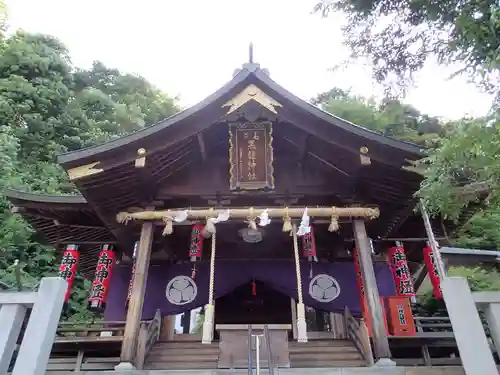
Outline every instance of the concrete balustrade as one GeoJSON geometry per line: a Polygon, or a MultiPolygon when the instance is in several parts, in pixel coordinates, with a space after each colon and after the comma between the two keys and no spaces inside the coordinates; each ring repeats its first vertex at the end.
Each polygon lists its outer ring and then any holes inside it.
{"type": "Polygon", "coordinates": [[[499,374],[478,311],[478,307],[485,310],[493,340],[498,351],[500,340],[500,292],[480,292],[472,293],[466,279],[462,277],[445,277],[441,282],[443,294],[462,362],[466,375],[476,375],[499,374]]]}
{"type": "Polygon", "coordinates": [[[0,292],[0,374],[6,374],[13,354],[16,348],[18,339],[28,308],[32,308],[29,320],[19,350],[12,375],[44,375],[62,310],[67,284],[65,280],[55,277],[42,279],[38,292],[0,292]]]}

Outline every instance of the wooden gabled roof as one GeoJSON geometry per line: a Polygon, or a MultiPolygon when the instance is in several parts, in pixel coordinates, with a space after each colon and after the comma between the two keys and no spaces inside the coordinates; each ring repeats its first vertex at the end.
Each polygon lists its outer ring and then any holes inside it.
{"type": "MultiPolygon", "coordinates": [[[[152,153],[159,147],[165,148],[175,144],[203,130],[222,117],[227,113],[227,109],[224,105],[226,101],[237,94],[250,84],[254,84],[276,99],[291,106],[288,111],[284,104],[277,108],[278,115],[283,111],[286,116],[299,116],[305,120],[302,125],[306,131],[321,138],[331,141],[337,137],[337,143],[348,134],[358,137],[358,144],[369,143],[373,148],[369,148],[368,156],[378,159],[390,160],[389,155],[382,156],[383,152],[391,150],[401,156],[413,159],[422,154],[421,146],[412,143],[395,139],[352,123],[326,112],[315,106],[297,97],[275,82],[270,78],[266,71],[260,68],[259,64],[250,63],[244,65],[242,69],[227,83],[213,94],[197,104],[153,125],[138,131],[103,144],[59,155],[58,162],[67,169],[77,166],[104,160],[120,154],[113,164],[130,162],[135,159],[137,148],[146,148],[147,154],[152,153]],[[186,127],[187,121],[193,124],[186,127]]],[[[359,148],[351,150],[359,153],[359,148]]],[[[344,144],[344,148],[349,147],[348,143],[344,144]]],[[[100,168],[97,164],[94,168],[100,168]]]]}
{"type": "Polygon", "coordinates": [[[415,202],[413,196],[421,181],[421,176],[403,169],[409,161],[421,158],[421,146],[391,138],[336,117],[298,98],[272,80],[266,71],[253,63],[247,63],[221,88],[198,104],[147,128],[104,144],[60,155],[57,160],[66,170],[83,196],[54,197],[8,191],[8,198],[51,244],[62,243],[62,237],[89,243],[83,249],[89,253],[86,271],[92,274],[97,256],[98,246],[92,243],[117,242],[121,252],[130,253],[138,234],[117,223],[115,218],[117,212],[135,207],[192,207],[196,205],[243,205],[292,204],[293,199],[299,199],[302,205],[330,205],[371,204],[381,207],[381,218],[373,222],[372,235],[383,237],[396,234],[406,218],[411,215],[415,202]],[[229,191],[226,175],[228,171],[228,123],[237,115],[251,109],[253,103],[267,116],[273,119],[273,146],[275,153],[276,190],[269,192],[245,194],[229,191]],[[364,168],[360,165],[360,149],[367,147],[371,165],[364,168]],[[145,149],[146,164],[144,168],[134,168],[139,149],[145,149]],[[295,172],[300,169],[307,178],[295,178],[295,172]],[[216,185],[216,178],[225,183],[216,185]]]}
{"type": "Polygon", "coordinates": [[[4,193],[12,205],[12,212],[21,214],[32,226],[36,231],[48,244],[61,248],[70,243],[79,243],[82,256],[80,262],[80,272],[87,276],[93,275],[98,252],[101,245],[107,243],[116,243],[116,239],[83,197],[79,196],[54,196],[22,192],[13,190],[6,190],[4,193]]]}

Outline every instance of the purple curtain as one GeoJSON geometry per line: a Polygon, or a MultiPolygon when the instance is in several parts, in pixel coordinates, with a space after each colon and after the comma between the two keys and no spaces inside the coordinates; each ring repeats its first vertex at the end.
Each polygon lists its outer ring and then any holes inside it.
{"type": "MultiPolygon", "coordinates": [[[[143,319],[152,318],[158,308],[164,315],[178,314],[205,305],[208,301],[209,263],[198,264],[195,280],[190,280],[192,264],[162,265],[152,265],[149,270],[143,312],[143,319]]],[[[353,263],[312,263],[312,279],[310,272],[311,265],[307,262],[301,262],[301,277],[304,303],[314,308],[330,312],[342,312],[347,305],[355,316],[361,313],[360,302],[353,263]]],[[[254,279],[262,282],[279,292],[297,299],[297,284],[295,263],[291,261],[271,260],[273,261],[217,261],[215,267],[215,285],[214,292],[215,298],[221,297],[254,279]]],[[[105,316],[105,320],[123,320],[126,314],[125,304],[131,270],[131,266],[117,266],[113,273],[105,316]]],[[[391,271],[386,263],[375,263],[374,265],[380,296],[394,296],[396,291],[391,271]]]]}

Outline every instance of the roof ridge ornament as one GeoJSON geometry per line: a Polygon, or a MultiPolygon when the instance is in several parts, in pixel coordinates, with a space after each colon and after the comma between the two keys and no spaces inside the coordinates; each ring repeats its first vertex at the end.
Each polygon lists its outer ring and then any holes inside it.
{"type": "Polygon", "coordinates": [[[236,69],[233,73],[233,78],[243,70],[246,70],[250,72],[255,72],[260,70],[261,71],[268,76],[269,76],[269,72],[267,68],[262,69],[260,68],[260,64],[255,62],[254,61],[254,46],[253,42],[249,42],[248,53],[248,62],[244,63],[240,69],[236,69]]]}
{"type": "Polygon", "coordinates": [[[244,106],[247,102],[251,101],[255,101],[263,107],[267,109],[271,112],[277,115],[277,111],[275,107],[282,107],[282,104],[277,101],[273,98],[267,94],[254,84],[251,84],[246,87],[240,92],[220,107],[229,107],[228,111],[226,115],[228,115],[240,108],[244,106]]]}

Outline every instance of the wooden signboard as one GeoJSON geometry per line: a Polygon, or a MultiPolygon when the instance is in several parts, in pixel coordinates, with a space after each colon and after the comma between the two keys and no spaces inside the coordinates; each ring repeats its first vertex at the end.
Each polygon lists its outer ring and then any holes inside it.
{"type": "Polygon", "coordinates": [[[273,162],[272,137],[272,126],[270,122],[266,121],[264,122],[250,122],[231,124],[229,127],[229,147],[230,175],[230,190],[239,190],[274,189],[273,162]]]}

